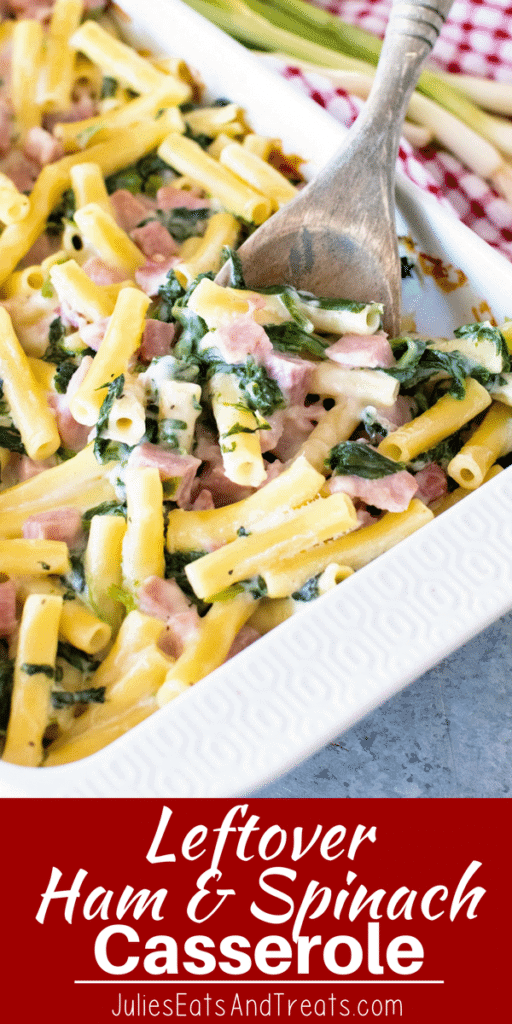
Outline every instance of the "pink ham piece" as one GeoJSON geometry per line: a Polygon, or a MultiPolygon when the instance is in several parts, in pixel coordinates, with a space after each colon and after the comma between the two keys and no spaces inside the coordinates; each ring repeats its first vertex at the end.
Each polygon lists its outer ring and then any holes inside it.
{"type": "Polygon", "coordinates": [[[156,576],[152,576],[145,580],[138,593],[139,607],[140,611],[155,618],[159,618],[166,623],[166,627],[159,639],[159,646],[167,654],[175,658],[180,657],[186,643],[195,633],[199,625],[200,621],[196,607],[189,602],[180,588],[174,580],[166,580],[156,576]]]}
{"type": "Polygon", "coordinates": [[[129,232],[138,226],[143,220],[147,219],[149,213],[152,207],[145,198],[135,196],[129,191],[125,189],[119,189],[110,194],[110,199],[114,212],[115,218],[118,224],[124,231],[129,232]]]}
{"type": "Polygon", "coordinates": [[[23,148],[25,155],[29,158],[36,161],[41,167],[51,163],[63,156],[64,150],[60,141],[43,128],[36,126],[29,130],[26,137],[23,148]]]}
{"type": "Polygon", "coordinates": [[[161,210],[166,211],[173,209],[185,208],[190,210],[205,209],[210,205],[209,200],[200,196],[200,190],[195,188],[190,190],[172,188],[169,184],[158,189],[156,196],[157,208],[161,210]]]}
{"type": "Polygon", "coordinates": [[[152,576],[147,578],[139,589],[138,596],[139,610],[145,614],[160,619],[166,622],[171,615],[189,610],[190,603],[181,589],[173,579],[167,580],[157,576],[152,576]]]}
{"type": "Polygon", "coordinates": [[[259,363],[263,363],[272,358],[272,344],[262,326],[256,323],[249,313],[236,318],[229,324],[221,326],[211,336],[215,347],[219,348],[227,362],[238,363],[245,362],[250,355],[259,363]]]}
{"type": "Polygon", "coordinates": [[[415,480],[418,489],[415,496],[425,504],[429,505],[434,501],[446,494],[447,490],[447,476],[443,469],[435,463],[430,463],[415,475],[415,480]]]}
{"type": "Polygon", "coordinates": [[[21,482],[28,480],[38,475],[47,469],[52,468],[57,464],[57,460],[53,456],[48,459],[41,461],[35,461],[25,455],[21,457],[18,470],[18,480],[21,482]]]}
{"type": "Polygon", "coordinates": [[[278,385],[288,404],[302,404],[309,391],[312,375],[316,365],[312,362],[295,356],[286,355],[273,351],[265,358],[265,367],[269,375],[278,385]]]}
{"type": "Polygon", "coordinates": [[[127,279],[125,274],[121,271],[104,263],[99,257],[91,257],[83,264],[82,268],[89,278],[97,285],[109,285],[123,282],[127,279]]]}
{"type": "Polygon", "coordinates": [[[67,110],[48,113],[43,116],[43,127],[47,130],[51,132],[57,123],[72,123],[90,118],[94,116],[98,113],[98,105],[94,98],[90,95],[90,88],[88,83],[77,83],[73,92],[73,103],[67,110]]]}
{"type": "Polygon", "coordinates": [[[38,164],[34,161],[28,158],[24,153],[14,148],[0,164],[0,170],[12,180],[17,188],[21,192],[27,192],[31,191],[40,169],[38,164]]]}
{"type": "Polygon", "coordinates": [[[230,648],[225,660],[227,661],[234,657],[243,650],[259,639],[260,639],[261,635],[256,629],[248,625],[244,625],[237,634],[230,648]]]}
{"type": "Polygon", "coordinates": [[[325,416],[325,409],[321,403],[316,403],[307,407],[300,405],[293,405],[282,411],[283,431],[273,451],[281,460],[286,461],[295,456],[303,443],[311,433],[314,427],[325,416]]]}
{"type": "Polygon", "coordinates": [[[162,481],[176,478],[180,481],[176,492],[172,499],[181,507],[189,503],[192,484],[200,465],[200,460],[189,455],[184,455],[147,442],[135,447],[128,460],[128,467],[154,467],[158,469],[162,481]]]}
{"type": "Polygon", "coordinates": [[[202,489],[194,501],[192,505],[193,510],[210,510],[216,507],[215,506],[211,492],[207,489],[202,489]]]}
{"type": "Polygon", "coordinates": [[[153,358],[157,358],[169,354],[174,339],[175,331],[175,326],[158,320],[150,319],[146,319],[139,356],[142,361],[149,363],[153,358]]]}
{"type": "Polygon", "coordinates": [[[70,547],[75,546],[81,535],[82,521],[80,512],[75,508],[61,508],[41,512],[27,518],[23,525],[23,538],[31,540],[49,540],[64,541],[70,547]]]}
{"type": "Polygon", "coordinates": [[[406,510],[417,490],[416,478],[404,469],[400,471],[374,480],[350,475],[336,475],[330,478],[327,485],[331,493],[342,492],[353,498],[360,498],[365,502],[378,508],[393,512],[401,512],[406,510]]]}
{"type": "Polygon", "coordinates": [[[207,489],[211,494],[214,503],[214,507],[222,507],[244,499],[253,493],[254,488],[242,486],[228,479],[221,464],[206,469],[199,479],[200,486],[207,489]]]}
{"type": "Polygon", "coordinates": [[[178,247],[168,230],[157,220],[153,220],[141,227],[137,228],[131,232],[131,237],[135,243],[142,251],[149,260],[161,255],[164,259],[178,254],[178,247]]]}
{"type": "Polygon", "coordinates": [[[0,584],[0,637],[7,637],[13,632],[16,626],[16,590],[14,584],[10,579],[0,584]]]}
{"type": "Polygon", "coordinates": [[[375,368],[388,368],[394,365],[395,361],[386,333],[380,332],[374,335],[364,335],[349,334],[343,335],[340,339],[325,350],[328,358],[345,366],[375,368]]]}
{"type": "Polygon", "coordinates": [[[6,99],[0,98],[0,155],[4,155],[10,148],[11,140],[12,120],[13,116],[10,103],[6,99]]]}
{"type": "Polygon", "coordinates": [[[136,270],[135,275],[136,282],[139,286],[148,296],[153,297],[157,295],[159,289],[166,281],[168,273],[177,262],[179,262],[179,257],[173,256],[166,258],[157,256],[153,259],[149,260],[140,268],[136,270]]]}

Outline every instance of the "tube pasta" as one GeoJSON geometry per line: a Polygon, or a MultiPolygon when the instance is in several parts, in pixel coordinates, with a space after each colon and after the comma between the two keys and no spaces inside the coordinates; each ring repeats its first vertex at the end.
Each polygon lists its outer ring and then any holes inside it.
{"type": "Polygon", "coordinates": [[[182,692],[218,667],[225,659],[236,635],[254,611],[255,602],[251,595],[242,594],[229,601],[213,605],[201,622],[200,627],[193,638],[187,643],[182,654],[168,671],[165,679],[157,694],[158,705],[163,706],[182,692]]]}
{"type": "Polygon", "coordinates": [[[326,472],[326,460],[330,450],[335,444],[350,438],[361,418],[361,406],[352,399],[345,402],[338,402],[332,409],[328,410],[303,444],[299,450],[298,457],[304,456],[313,467],[321,472],[326,472]]]}
{"type": "Polygon", "coordinates": [[[323,572],[333,561],[356,570],[362,567],[434,518],[434,513],[418,499],[412,499],[408,509],[401,513],[388,513],[379,521],[334,540],[329,540],[295,556],[285,558],[274,566],[266,567],[261,573],[267,586],[269,597],[278,598],[287,597],[302,587],[307,580],[323,572]]]}
{"type": "Polygon", "coordinates": [[[90,604],[98,616],[108,624],[113,632],[119,629],[122,618],[122,606],[113,594],[113,588],[122,586],[121,560],[122,556],[122,545],[126,530],[126,523],[123,517],[111,515],[96,515],[91,518],[88,542],[84,558],[84,570],[90,604]]]}
{"type": "Polygon", "coordinates": [[[73,415],[78,422],[91,426],[95,424],[106,393],[103,388],[125,371],[130,358],[140,345],[144,324],[145,314],[148,308],[150,300],[145,294],[131,287],[121,289],[103,340],[90,368],[84,380],[69,403],[73,415]]]}
{"type": "Polygon", "coordinates": [[[297,194],[297,189],[278,171],[258,156],[237,142],[234,142],[222,149],[220,157],[220,163],[256,190],[270,199],[273,210],[278,209],[293,199],[297,194]]]}
{"type": "Polygon", "coordinates": [[[69,45],[69,38],[79,25],[83,14],[83,0],[56,0],[51,17],[45,48],[41,83],[38,94],[41,105],[46,111],[65,110],[70,106],[74,74],[74,54],[69,45]]]}
{"type": "Polygon", "coordinates": [[[115,267],[133,279],[136,270],[142,266],[145,261],[145,257],[141,251],[130,238],[117,224],[112,214],[106,212],[104,208],[95,203],[90,203],[76,211],[74,219],[82,235],[97,251],[102,258],[111,266],[115,267]]]}
{"type": "MultiPolygon", "coordinates": [[[[15,269],[18,262],[26,254],[45,228],[47,218],[60,199],[65,189],[69,186],[71,169],[75,164],[83,162],[84,156],[81,152],[69,155],[43,168],[30,195],[30,212],[23,220],[7,226],[0,237],[0,284],[4,282],[15,269]]],[[[87,152],[87,160],[98,163],[104,175],[109,175],[134,162],[153,150],[170,131],[164,117],[156,121],[139,125],[136,132],[127,128],[111,134],[108,141],[90,147],[87,152]]]]}
{"type": "Polygon", "coordinates": [[[187,262],[179,263],[173,268],[176,276],[181,284],[187,286],[201,273],[212,272],[216,273],[220,269],[222,248],[225,246],[234,247],[239,233],[239,224],[235,217],[228,213],[217,213],[209,218],[205,234],[200,242],[191,259],[187,262]]]}
{"type": "MultiPolygon", "coordinates": [[[[100,66],[103,72],[119,81],[124,85],[139,93],[147,93],[164,86],[168,77],[154,67],[151,62],[142,57],[131,47],[115,38],[96,22],[89,20],[82,24],[78,30],[71,36],[70,46],[83,53],[94,63],[100,66]]],[[[182,103],[189,99],[191,94],[189,85],[175,78],[172,83],[175,90],[176,103],[182,103]]]]}
{"type": "Polygon", "coordinates": [[[217,426],[225,473],[230,480],[241,485],[257,487],[265,480],[266,471],[264,466],[259,438],[259,429],[261,422],[252,411],[245,407],[243,395],[236,379],[231,374],[219,373],[213,376],[210,385],[212,407],[217,426]]]}
{"type": "Polygon", "coordinates": [[[271,210],[270,201],[257,193],[201,149],[199,144],[173,131],[159,147],[158,153],[161,158],[180,173],[188,177],[217,198],[222,205],[231,213],[255,224],[260,224],[269,217],[271,210]]]}
{"type": "MultiPolygon", "coordinates": [[[[87,654],[94,655],[104,650],[111,637],[111,631],[110,626],[95,615],[85,606],[79,598],[70,599],[67,593],[62,606],[62,611],[59,624],[59,639],[69,643],[87,654]]],[[[18,596],[24,600],[31,594],[52,594],[64,598],[65,592],[64,588],[48,577],[42,578],[35,578],[25,577],[17,588],[18,596]]]]}
{"type": "MultiPolygon", "coordinates": [[[[445,495],[433,503],[431,507],[436,517],[470,494],[470,490],[459,486],[454,490],[445,494],[445,495]]],[[[504,470],[500,465],[496,464],[488,471],[482,483],[486,483],[504,470]]]]}
{"type": "Polygon", "coordinates": [[[242,108],[234,103],[230,103],[220,107],[201,107],[197,110],[193,110],[185,114],[185,119],[186,123],[194,134],[198,134],[202,133],[215,138],[229,123],[239,119],[242,115],[242,108]]]}
{"type": "Polygon", "coordinates": [[[28,197],[18,191],[13,181],[6,175],[0,172],[0,221],[7,225],[23,220],[27,215],[30,209],[30,201],[28,197]]]}
{"type": "Polygon", "coordinates": [[[98,164],[87,162],[75,165],[70,171],[71,185],[74,191],[76,207],[80,208],[94,202],[108,214],[112,214],[112,208],[102,173],[98,164]]]}
{"type": "Polygon", "coordinates": [[[169,420],[185,425],[173,429],[180,451],[189,452],[192,446],[196,421],[201,410],[201,386],[192,383],[179,381],[163,381],[159,386],[158,392],[159,396],[159,418],[161,423],[169,420]]]}
{"type": "Polygon", "coordinates": [[[23,137],[32,127],[41,125],[41,110],[37,101],[37,87],[40,68],[43,42],[43,30],[40,22],[32,19],[22,19],[15,23],[12,41],[12,69],[11,96],[18,124],[23,137]]]}
{"type": "Polygon", "coordinates": [[[184,120],[175,104],[183,102],[178,96],[182,91],[182,82],[176,89],[175,80],[166,75],[163,85],[153,91],[93,117],[74,122],[60,122],[56,124],[54,134],[62,143],[66,151],[86,148],[88,138],[96,144],[108,137],[111,132],[155,120],[161,111],[165,111],[165,124],[167,131],[185,132],[184,120]]]}
{"type": "Polygon", "coordinates": [[[395,461],[409,462],[419,454],[430,449],[468,422],[491,404],[491,397],[484,387],[471,377],[465,380],[466,391],[464,399],[454,398],[448,394],[444,395],[427,411],[390,434],[379,444],[378,451],[385,456],[395,461]]]}
{"type": "Polygon", "coordinates": [[[143,650],[135,662],[111,689],[105,703],[89,706],[84,713],[62,737],[53,744],[46,761],[48,766],[66,763],[90,755],[118,737],[156,710],[154,695],[163,682],[169,667],[169,660],[153,645],[143,650]]]}
{"type": "Polygon", "coordinates": [[[65,575],[70,569],[69,554],[67,546],[64,542],[48,540],[27,540],[19,538],[13,539],[0,539],[0,571],[10,577],[23,576],[65,575]]]}
{"type": "Polygon", "coordinates": [[[13,419],[20,432],[27,453],[34,460],[44,460],[57,451],[60,445],[60,438],[54,418],[47,404],[44,393],[37,383],[32,373],[26,356],[14,332],[9,315],[4,308],[0,308],[0,378],[4,383],[4,392],[12,414],[13,419]]]}
{"type": "Polygon", "coordinates": [[[291,315],[278,295],[261,295],[256,292],[222,287],[207,278],[203,278],[194,290],[188,303],[188,307],[202,317],[210,330],[230,323],[238,317],[248,313],[253,309],[256,322],[263,325],[281,324],[292,320],[291,315]]]}
{"type": "Polygon", "coordinates": [[[296,609],[294,601],[291,598],[273,599],[264,598],[259,601],[256,609],[252,614],[248,621],[248,625],[255,629],[262,635],[264,635],[293,615],[296,609]]]}
{"type": "Polygon", "coordinates": [[[218,547],[235,539],[241,526],[249,533],[281,521],[290,509],[294,509],[316,497],[324,482],[324,477],[312,467],[304,457],[299,457],[280,475],[248,498],[222,508],[199,511],[186,511],[179,509],[171,511],[168,516],[167,547],[170,552],[184,550],[204,550],[211,546],[218,547]]]}
{"type": "Polygon", "coordinates": [[[59,507],[72,507],[84,512],[90,507],[115,498],[115,492],[107,477],[113,463],[102,465],[95,459],[91,445],[85,448],[74,457],[0,493],[0,537],[12,538],[20,537],[24,521],[28,516],[59,507]]]}
{"type": "Polygon", "coordinates": [[[448,474],[462,487],[470,490],[475,489],[481,485],[488,471],[497,458],[506,454],[512,450],[512,407],[493,402],[483,421],[460,451],[449,463],[447,469],[448,474]]]}
{"type": "Polygon", "coordinates": [[[122,546],[122,567],[124,583],[132,590],[136,590],[147,577],[154,575],[163,576],[164,570],[164,537],[163,490],[158,469],[152,468],[127,468],[125,475],[125,483],[127,499],[127,527],[122,546]]]}
{"type": "Polygon", "coordinates": [[[346,370],[329,360],[318,364],[314,372],[311,386],[314,392],[324,396],[339,398],[352,399],[358,402],[363,406],[369,404],[391,407],[395,403],[399,392],[399,382],[383,371],[362,369],[346,370]]]}
{"type": "Polygon", "coordinates": [[[164,623],[160,620],[133,609],[123,621],[116,638],[109,652],[94,674],[94,686],[106,686],[106,696],[110,694],[112,688],[120,677],[126,674],[141,652],[148,647],[156,644],[164,628],[164,623]]]}
{"type": "Polygon", "coordinates": [[[65,301],[74,309],[88,320],[93,321],[111,316],[117,301],[108,287],[95,284],[75,261],[71,259],[64,263],[55,265],[50,270],[50,279],[61,302],[65,301]]]}
{"type": "Polygon", "coordinates": [[[55,668],[59,624],[63,603],[62,597],[51,595],[30,595],[24,605],[14,671],[14,681],[10,715],[3,758],[7,762],[34,767],[40,764],[43,755],[42,741],[48,718],[50,688],[55,668]],[[43,670],[34,672],[39,667],[43,670]]]}
{"type": "Polygon", "coordinates": [[[303,508],[290,514],[282,523],[269,529],[262,529],[246,537],[241,537],[187,565],[186,572],[195,593],[202,598],[208,598],[238,582],[259,575],[265,576],[266,567],[274,564],[283,558],[292,558],[321,542],[355,529],[359,522],[352,502],[346,495],[339,493],[326,498],[318,498],[303,508]]]}

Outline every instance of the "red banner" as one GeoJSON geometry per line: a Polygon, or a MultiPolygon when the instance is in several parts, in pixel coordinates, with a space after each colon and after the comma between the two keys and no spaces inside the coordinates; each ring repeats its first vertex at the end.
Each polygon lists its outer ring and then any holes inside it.
{"type": "Polygon", "coordinates": [[[396,1017],[411,1024],[508,1019],[509,903],[510,828],[504,832],[504,801],[409,800],[246,800],[197,801],[161,800],[2,801],[4,938],[2,1011],[5,1020],[58,1024],[135,1019],[290,1020],[396,1017]]]}

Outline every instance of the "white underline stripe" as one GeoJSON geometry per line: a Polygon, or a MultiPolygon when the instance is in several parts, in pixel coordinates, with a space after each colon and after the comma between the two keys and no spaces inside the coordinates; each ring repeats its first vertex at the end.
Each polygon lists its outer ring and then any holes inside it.
{"type": "MultiPolygon", "coordinates": [[[[247,984],[272,986],[272,981],[244,979],[208,980],[204,979],[168,979],[158,980],[152,979],[132,980],[124,980],[120,978],[115,980],[99,980],[95,979],[89,980],[75,980],[74,984],[93,985],[131,985],[176,984],[182,985],[193,984],[214,985],[223,984],[233,984],[240,985],[247,984]]],[[[335,978],[331,980],[320,979],[294,980],[290,979],[279,981],[278,985],[325,984],[335,985],[340,984],[393,984],[398,985],[445,984],[444,980],[418,980],[370,979],[345,979],[335,978]]]]}

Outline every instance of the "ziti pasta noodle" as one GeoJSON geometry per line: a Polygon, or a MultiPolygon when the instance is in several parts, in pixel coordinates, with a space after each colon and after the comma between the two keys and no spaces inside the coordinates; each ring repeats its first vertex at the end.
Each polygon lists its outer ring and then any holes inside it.
{"type": "Polygon", "coordinates": [[[381,328],[383,308],[374,301],[331,300],[297,291],[285,282],[260,293],[246,287],[235,248],[246,233],[295,196],[301,175],[286,176],[272,164],[280,142],[254,133],[237,103],[202,104],[193,71],[178,61],[151,62],[83,13],[82,0],[57,0],[46,23],[21,20],[12,28],[12,153],[41,168],[28,196],[4,172],[0,177],[0,593],[0,751],[7,762],[33,767],[61,765],[93,753],[167,704],[250,643],[333,588],[496,474],[512,445],[512,370],[505,336],[489,322],[464,325],[450,338],[386,337],[381,328]],[[228,259],[230,284],[220,288],[213,277],[228,259]]]}

